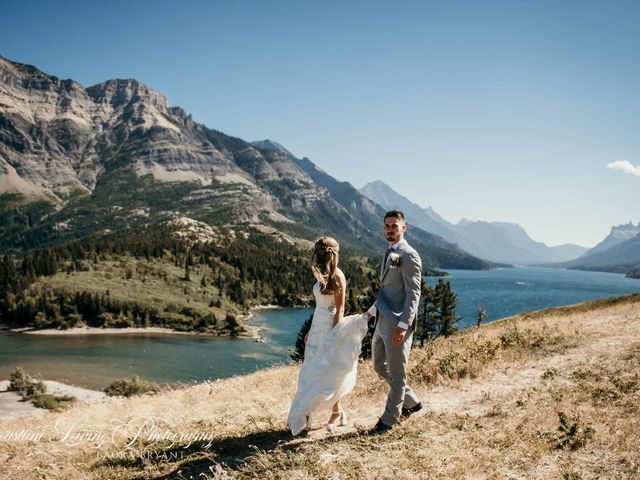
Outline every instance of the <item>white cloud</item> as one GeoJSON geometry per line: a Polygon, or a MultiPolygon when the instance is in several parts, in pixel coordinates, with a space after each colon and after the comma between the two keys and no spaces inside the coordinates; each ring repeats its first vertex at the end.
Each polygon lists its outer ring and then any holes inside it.
{"type": "Polygon", "coordinates": [[[613,162],[607,164],[607,168],[619,170],[625,173],[634,174],[632,175],[640,176],[640,165],[635,166],[625,159],[621,161],[617,161],[613,162]]]}

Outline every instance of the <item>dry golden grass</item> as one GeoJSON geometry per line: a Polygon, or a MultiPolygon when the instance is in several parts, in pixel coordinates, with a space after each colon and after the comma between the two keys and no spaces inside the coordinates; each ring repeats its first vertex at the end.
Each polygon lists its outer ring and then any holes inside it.
{"type": "Polygon", "coordinates": [[[146,397],[107,400],[100,404],[81,405],[61,413],[49,413],[42,419],[29,418],[0,422],[0,477],[14,479],[184,479],[231,478],[344,479],[348,478],[521,479],[640,479],[640,294],[617,300],[606,300],[514,317],[478,329],[474,328],[412,352],[409,377],[426,408],[383,436],[370,438],[362,433],[374,424],[383,407],[386,389],[367,362],[360,363],[358,387],[344,402],[352,423],[331,432],[322,427],[296,439],[286,431],[287,410],[295,389],[298,366],[286,366],[146,397]],[[28,430],[47,433],[39,441],[2,441],[2,433],[28,430]],[[177,437],[158,440],[150,437],[152,420],[157,432],[169,432],[177,437]],[[74,433],[84,431],[84,438],[63,438],[72,424],[74,433]],[[189,438],[176,438],[181,434],[201,435],[190,445],[189,438]]]}

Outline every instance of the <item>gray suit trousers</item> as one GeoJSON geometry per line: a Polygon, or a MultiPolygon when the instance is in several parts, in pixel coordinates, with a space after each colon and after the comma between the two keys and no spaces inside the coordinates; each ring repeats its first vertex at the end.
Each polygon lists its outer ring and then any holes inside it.
{"type": "Polygon", "coordinates": [[[373,365],[376,372],[389,384],[390,390],[384,412],[380,418],[385,425],[394,426],[399,420],[402,408],[410,408],[415,406],[419,401],[412,389],[406,384],[406,368],[412,343],[413,335],[413,330],[408,330],[402,344],[396,345],[392,344],[393,328],[385,322],[386,326],[379,321],[376,326],[372,341],[372,347],[373,365]]]}

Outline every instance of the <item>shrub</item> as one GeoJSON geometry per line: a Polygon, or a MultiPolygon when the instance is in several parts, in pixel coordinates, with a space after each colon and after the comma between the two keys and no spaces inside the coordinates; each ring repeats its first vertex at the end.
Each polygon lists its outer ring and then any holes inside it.
{"type": "Polygon", "coordinates": [[[39,379],[35,379],[21,368],[17,367],[10,373],[10,381],[8,389],[20,393],[23,400],[30,400],[34,406],[51,410],[60,410],[69,404],[75,401],[75,397],[67,396],[55,396],[46,393],[47,389],[43,380],[39,379]]]}
{"type": "Polygon", "coordinates": [[[81,315],[77,313],[72,313],[67,316],[65,324],[63,325],[63,329],[73,328],[82,323],[82,315],[81,315]]]}
{"type": "Polygon", "coordinates": [[[31,403],[38,408],[42,408],[55,411],[59,411],[63,409],[75,401],[75,397],[71,396],[56,396],[49,394],[41,394],[31,399],[31,403]]]}
{"type": "Polygon", "coordinates": [[[556,449],[568,448],[574,450],[584,446],[588,440],[592,438],[595,432],[593,428],[589,426],[585,427],[581,427],[578,420],[572,422],[564,412],[558,412],[559,421],[558,434],[556,440],[556,449]]]}
{"type": "Polygon", "coordinates": [[[109,396],[118,396],[129,397],[137,395],[141,395],[147,393],[156,393],[161,388],[157,383],[141,380],[138,376],[134,376],[132,379],[118,379],[112,382],[109,386],[104,389],[104,392],[109,396]]]}
{"type": "Polygon", "coordinates": [[[224,330],[228,330],[231,336],[238,336],[242,333],[246,332],[246,330],[240,323],[234,315],[228,314],[225,319],[225,325],[224,330]]]}
{"type": "Polygon", "coordinates": [[[9,385],[8,390],[17,392],[22,393],[26,392],[28,387],[33,383],[33,378],[20,367],[16,367],[11,373],[9,379],[9,385]]]}
{"type": "Polygon", "coordinates": [[[24,395],[24,397],[29,398],[38,397],[36,396],[42,395],[46,393],[46,386],[42,380],[38,379],[37,381],[32,381],[28,386],[24,395]]]}

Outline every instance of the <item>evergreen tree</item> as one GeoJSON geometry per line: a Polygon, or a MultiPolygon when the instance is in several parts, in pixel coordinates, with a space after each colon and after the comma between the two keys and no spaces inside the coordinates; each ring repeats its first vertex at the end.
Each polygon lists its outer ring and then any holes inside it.
{"type": "Polygon", "coordinates": [[[298,332],[296,340],[294,352],[290,356],[293,360],[298,361],[304,361],[305,345],[305,338],[310,330],[313,318],[313,313],[301,326],[298,332]]]}
{"type": "Polygon", "coordinates": [[[455,332],[458,329],[456,325],[462,318],[455,314],[455,309],[457,305],[457,296],[451,289],[450,282],[446,282],[441,278],[440,278],[436,287],[436,296],[439,302],[439,311],[440,333],[441,335],[448,336],[455,332]]]}
{"type": "Polygon", "coordinates": [[[481,304],[480,303],[477,307],[477,317],[476,326],[479,327],[483,322],[486,317],[487,313],[487,311],[485,307],[481,304]]]}
{"type": "Polygon", "coordinates": [[[235,337],[239,335],[241,326],[237,319],[235,315],[227,315],[225,319],[225,325],[224,329],[229,331],[231,336],[235,337]]]}
{"type": "Polygon", "coordinates": [[[185,271],[184,280],[189,281],[191,281],[190,272],[190,266],[188,262],[185,262],[185,271]]]}
{"type": "Polygon", "coordinates": [[[436,337],[439,332],[439,328],[438,301],[435,289],[422,279],[421,284],[421,298],[418,309],[416,323],[416,340],[418,338],[422,347],[425,340],[430,340],[436,337]]]}
{"type": "Polygon", "coordinates": [[[418,333],[417,331],[421,346],[424,345],[424,341],[433,339],[440,335],[449,336],[457,330],[457,323],[462,319],[454,313],[457,305],[457,296],[451,289],[450,283],[440,278],[434,289],[424,281],[421,286],[422,290],[422,296],[418,311],[418,333]]]}
{"type": "Polygon", "coordinates": [[[345,301],[345,315],[349,315],[354,314],[361,313],[362,309],[359,304],[359,303],[356,299],[354,289],[348,289],[348,293],[347,297],[345,301]]]}

